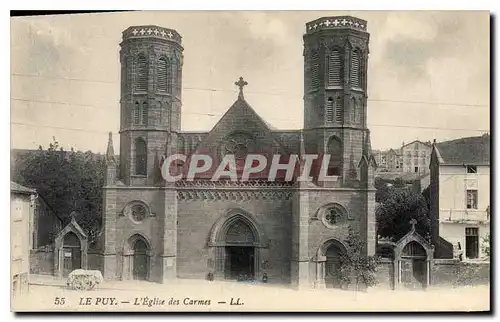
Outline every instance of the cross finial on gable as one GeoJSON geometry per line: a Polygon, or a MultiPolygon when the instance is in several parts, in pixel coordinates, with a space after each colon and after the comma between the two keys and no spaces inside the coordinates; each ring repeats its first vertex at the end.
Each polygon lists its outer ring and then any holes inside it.
{"type": "Polygon", "coordinates": [[[413,218],[412,218],[409,223],[410,223],[412,227],[411,230],[411,231],[415,231],[415,225],[417,224],[417,220],[413,218]]]}
{"type": "Polygon", "coordinates": [[[244,98],[243,93],[243,87],[249,84],[247,83],[249,82],[244,81],[243,77],[240,77],[238,81],[234,83],[236,84],[235,85],[239,87],[239,93],[238,97],[239,99],[243,99],[244,98]]]}

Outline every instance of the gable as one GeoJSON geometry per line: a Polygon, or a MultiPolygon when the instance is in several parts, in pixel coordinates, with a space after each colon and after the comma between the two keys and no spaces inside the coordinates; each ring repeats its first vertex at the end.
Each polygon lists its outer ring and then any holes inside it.
{"type": "Polygon", "coordinates": [[[213,154],[213,152],[221,152],[221,146],[227,138],[236,133],[242,133],[254,140],[254,147],[255,151],[249,151],[255,153],[270,152],[286,154],[286,150],[277,137],[264,121],[248,104],[244,99],[238,99],[229,109],[207,135],[203,139],[193,151],[193,154],[213,154]]]}

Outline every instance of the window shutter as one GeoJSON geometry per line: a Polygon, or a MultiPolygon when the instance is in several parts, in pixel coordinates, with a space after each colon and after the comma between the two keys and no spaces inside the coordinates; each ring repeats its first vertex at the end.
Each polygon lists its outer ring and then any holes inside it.
{"type": "Polygon", "coordinates": [[[319,85],[319,53],[315,51],[315,52],[312,53],[311,62],[311,85],[312,89],[316,89],[319,85]]]}
{"type": "Polygon", "coordinates": [[[340,55],[338,50],[334,50],[330,55],[328,61],[328,85],[331,86],[341,86],[342,84],[341,69],[341,62],[340,55]]]}
{"type": "Polygon", "coordinates": [[[339,95],[335,101],[335,121],[341,123],[342,123],[343,119],[343,108],[342,99],[339,95]]]}
{"type": "Polygon", "coordinates": [[[333,122],[334,112],[334,102],[332,97],[328,98],[326,106],[326,120],[330,122],[333,122]]]}
{"type": "Polygon", "coordinates": [[[134,114],[134,123],[136,124],[140,124],[140,119],[141,115],[140,106],[138,102],[135,103],[134,114]]]}
{"type": "Polygon", "coordinates": [[[142,124],[144,125],[148,125],[148,102],[143,102],[142,111],[142,124]]]}
{"type": "Polygon", "coordinates": [[[160,58],[158,62],[158,75],[157,82],[158,90],[162,92],[166,92],[167,90],[166,84],[167,82],[167,62],[164,58],[160,58]]]}
{"type": "Polygon", "coordinates": [[[352,52],[351,63],[351,86],[354,87],[359,88],[361,87],[360,74],[360,54],[358,50],[356,50],[352,52]]]}
{"type": "Polygon", "coordinates": [[[148,87],[148,71],[146,58],[142,55],[140,55],[137,60],[137,64],[136,85],[136,90],[139,91],[147,91],[148,87]]]}

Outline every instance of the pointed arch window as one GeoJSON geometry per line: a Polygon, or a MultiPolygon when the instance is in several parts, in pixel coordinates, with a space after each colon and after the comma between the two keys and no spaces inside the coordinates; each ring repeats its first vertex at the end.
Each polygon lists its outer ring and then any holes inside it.
{"type": "Polygon", "coordinates": [[[149,110],[148,106],[148,102],[146,100],[142,105],[142,121],[141,123],[146,126],[148,125],[148,110],[149,110]]]}
{"type": "Polygon", "coordinates": [[[134,111],[134,124],[140,124],[141,122],[141,109],[140,104],[139,102],[135,102],[134,111]]]}
{"type": "Polygon", "coordinates": [[[337,96],[337,97],[335,100],[335,121],[341,123],[343,122],[343,100],[342,96],[337,96]]]}
{"type": "Polygon", "coordinates": [[[341,60],[340,53],[338,50],[333,50],[330,54],[328,58],[328,86],[342,86],[341,64],[341,60]]]}
{"type": "Polygon", "coordinates": [[[337,136],[333,136],[328,140],[327,150],[330,157],[330,161],[328,167],[327,174],[330,176],[340,176],[342,172],[342,164],[343,156],[342,141],[337,136]]]}
{"type": "Polygon", "coordinates": [[[136,85],[135,87],[136,91],[147,91],[148,87],[148,70],[147,61],[145,56],[141,54],[141,55],[138,56],[136,63],[136,85]]]}
{"type": "Polygon", "coordinates": [[[136,160],[135,169],[135,174],[138,175],[146,175],[147,173],[147,145],[144,139],[143,138],[139,138],[135,140],[135,155],[136,153],[135,162],[136,160]]]}
{"type": "Polygon", "coordinates": [[[332,97],[328,97],[326,107],[326,120],[329,122],[333,122],[334,118],[334,101],[332,97]]]}
{"type": "Polygon", "coordinates": [[[163,57],[159,59],[158,64],[158,73],[157,78],[158,90],[161,92],[167,93],[171,93],[172,91],[172,65],[169,59],[163,57]]]}
{"type": "Polygon", "coordinates": [[[350,77],[351,83],[351,87],[357,88],[361,88],[361,55],[360,50],[356,49],[352,52],[351,57],[351,73],[350,77]]]}
{"type": "Polygon", "coordinates": [[[351,117],[350,118],[351,123],[355,123],[356,121],[357,108],[356,107],[356,99],[353,97],[351,97],[350,100],[349,108],[349,112],[351,117]]]}
{"type": "Polygon", "coordinates": [[[361,99],[357,99],[355,105],[355,122],[357,123],[361,123],[362,109],[362,103],[361,99]]]}
{"type": "Polygon", "coordinates": [[[176,68],[176,77],[175,81],[176,83],[176,94],[179,98],[181,94],[181,88],[182,72],[180,62],[178,62],[176,68]]]}
{"type": "Polygon", "coordinates": [[[315,89],[318,88],[319,84],[319,54],[316,50],[312,52],[311,61],[311,89],[315,89]]]}

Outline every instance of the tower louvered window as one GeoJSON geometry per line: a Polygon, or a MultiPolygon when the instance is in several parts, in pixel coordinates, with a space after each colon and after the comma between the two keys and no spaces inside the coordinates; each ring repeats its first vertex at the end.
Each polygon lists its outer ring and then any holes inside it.
{"type": "Polygon", "coordinates": [[[135,103],[134,112],[134,124],[140,124],[141,120],[141,110],[139,102],[137,102],[135,103]]]}
{"type": "Polygon", "coordinates": [[[351,59],[351,76],[350,78],[352,87],[359,88],[361,87],[361,73],[360,68],[361,70],[360,62],[361,56],[359,50],[355,50],[352,52],[351,59]]]}
{"type": "Polygon", "coordinates": [[[176,80],[175,78],[176,86],[176,94],[179,98],[180,97],[181,91],[181,67],[179,62],[176,67],[176,80]]]}
{"type": "Polygon", "coordinates": [[[140,55],[137,60],[136,65],[136,85],[135,87],[137,91],[147,91],[148,87],[148,70],[147,61],[145,57],[146,56],[140,55]]]}
{"type": "Polygon", "coordinates": [[[327,101],[326,108],[326,120],[330,122],[333,122],[334,114],[334,101],[332,97],[329,97],[327,101]]]}
{"type": "Polygon", "coordinates": [[[349,108],[349,112],[351,116],[350,119],[352,123],[356,122],[357,116],[357,112],[356,99],[353,97],[351,97],[350,100],[349,108]]]}
{"type": "Polygon", "coordinates": [[[319,53],[315,51],[315,52],[312,53],[311,62],[311,89],[315,89],[318,88],[319,84],[319,53]]]}
{"type": "Polygon", "coordinates": [[[355,115],[355,122],[357,123],[361,123],[362,106],[361,101],[362,100],[358,100],[360,99],[356,100],[355,109],[356,110],[355,115]]]}
{"type": "Polygon", "coordinates": [[[143,138],[138,138],[135,142],[135,152],[136,156],[135,161],[135,174],[140,175],[146,175],[147,173],[147,145],[143,138]]]}
{"type": "Polygon", "coordinates": [[[171,83],[168,70],[172,68],[167,60],[168,59],[161,57],[158,61],[158,89],[161,93],[162,92],[170,93],[169,86],[168,87],[169,82],[171,83]]]}
{"type": "Polygon", "coordinates": [[[148,125],[148,102],[143,102],[142,107],[142,124],[144,125],[148,125]]]}
{"type": "Polygon", "coordinates": [[[329,56],[328,61],[328,85],[331,86],[341,86],[342,84],[341,69],[341,61],[340,54],[338,50],[333,50],[329,56]]]}
{"type": "Polygon", "coordinates": [[[343,106],[342,97],[338,96],[335,101],[335,121],[341,123],[343,120],[343,106]]]}

